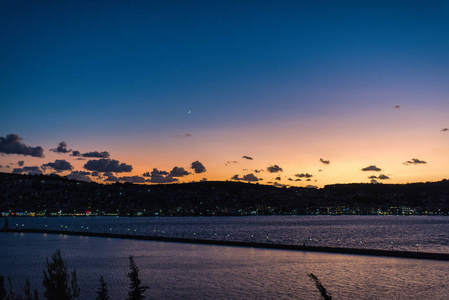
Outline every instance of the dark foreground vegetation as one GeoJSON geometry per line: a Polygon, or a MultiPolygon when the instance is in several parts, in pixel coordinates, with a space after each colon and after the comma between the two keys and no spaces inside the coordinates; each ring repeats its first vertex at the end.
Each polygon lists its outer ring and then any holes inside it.
{"type": "Polygon", "coordinates": [[[72,180],[56,175],[25,175],[0,173],[0,211],[7,216],[48,216],[73,215],[170,216],[200,216],[288,214],[386,214],[401,215],[414,214],[445,215],[449,214],[449,181],[406,184],[346,184],[328,185],[321,189],[311,188],[289,187],[278,188],[271,185],[254,184],[238,182],[200,182],[194,183],[149,185],[125,183],[102,184],[72,180]]]}
{"type": "MultiPolygon", "coordinates": [[[[76,268],[69,274],[67,264],[62,257],[59,249],[51,257],[51,262],[47,257],[47,263],[46,267],[43,271],[44,278],[43,283],[44,290],[43,295],[43,299],[52,300],[64,300],[79,299],[81,290],[77,283],[76,268]]],[[[130,281],[127,300],[142,300],[147,297],[144,293],[150,287],[143,285],[139,275],[139,269],[134,260],[134,256],[129,256],[129,271],[127,275],[130,281]]],[[[12,283],[10,278],[8,278],[8,292],[5,286],[5,282],[4,277],[0,275],[0,300],[39,300],[39,293],[37,289],[32,290],[29,279],[26,279],[23,295],[15,293],[12,288],[12,283]]],[[[102,275],[99,279],[99,286],[97,290],[97,300],[109,300],[109,293],[106,281],[105,281],[102,275]]],[[[322,299],[326,300],[333,299],[319,280],[313,273],[307,275],[314,281],[322,299]]]]}
{"type": "MultiPolygon", "coordinates": [[[[47,265],[43,272],[43,285],[44,289],[43,294],[43,299],[52,300],[67,300],[80,298],[80,288],[77,283],[76,268],[69,274],[67,264],[62,258],[59,249],[51,257],[51,261],[47,260],[47,265]]],[[[127,275],[130,281],[127,300],[141,300],[147,297],[143,294],[149,287],[142,284],[139,274],[139,269],[134,260],[133,256],[129,256],[129,271],[127,275]]],[[[39,300],[39,294],[37,288],[32,291],[30,281],[26,279],[23,295],[15,293],[12,289],[11,279],[7,278],[9,287],[7,292],[5,285],[4,277],[0,275],[0,300],[39,300]]],[[[106,282],[102,275],[99,279],[99,285],[96,300],[105,300],[109,299],[109,294],[106,282]]]]}

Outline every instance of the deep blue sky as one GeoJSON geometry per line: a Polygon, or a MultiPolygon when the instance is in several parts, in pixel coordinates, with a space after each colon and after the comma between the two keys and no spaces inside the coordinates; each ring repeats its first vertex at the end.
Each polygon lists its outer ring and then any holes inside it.
{"type": "MultiPolygon", "coordinates": [[[[95,142],[94,147],[114,147],[114,141],[126,140],[132,149],[140,147],[143,139],[156,140],[188,133],[202,138],[199,142],[203,147],[209,136],[213,143],[214,132],[226,131],[227,143],[238,143],[242,138],[239,132],[257,132],[277,128],[265,139],[270,142],[298,121],[312,124],[307,131],[312,131],[331,120],[338,124],[362,121],[351,118],[365,116],[370,129],[376,121],[380,125],[395,121],[375,113],[397,105],[410,109],[410,113],[423,113],[422,123],[440,118],[432,113],[449,112],[449,1],[106,1],[0,1],[0,137],[12,133],[18,134],[31,144],[55,144],[63,140],[84,147],[95,142]]],[[[257,139],[253,143],[263,149],[263,141],[257,139]]],[[[198,151],[184,144],[182,151],[198,151]]],[[[276,163],[277,156],[274,152],[268,161],[276,163]]]]}

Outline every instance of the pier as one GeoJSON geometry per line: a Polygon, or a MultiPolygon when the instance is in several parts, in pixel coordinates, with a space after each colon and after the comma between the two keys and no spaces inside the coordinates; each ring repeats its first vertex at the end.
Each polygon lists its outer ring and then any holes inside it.
{"type": "Polygon", "coordinates": [[[130,239],[136,240],[155,241],[197,244],[227,246],[270,249],[301,251],[347,254],[366,255],[403,258],[426,259],[449,261],[449,254],[445,253],[439,253],[423,252],[374,249],[347,248],[335,247],[300,245],[294,245],[270,243],[236,241],[222,240],[215,240],[188,238],[152,236],[128,234],[106,233],[86,232],[62,230],[38,229],[18,229],[2,228],[0,232],[21,233],[37,233],[58,234],[78,236],[85,236],[111,238],[130,239]]]}

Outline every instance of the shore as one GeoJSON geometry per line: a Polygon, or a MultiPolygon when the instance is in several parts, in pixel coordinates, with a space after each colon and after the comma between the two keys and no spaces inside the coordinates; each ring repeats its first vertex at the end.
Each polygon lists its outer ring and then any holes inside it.
{"type": "Polygon", "coordinates": [[[0,232],[21,233],[38,233],[57,234],[98,237],[113,238],[141,240],[184,243],[228,246],[241,247],[247,247],[273,249],[318,252],[346,254],[368,255],[404,258],[427,259],[449,261],[449,254],[443,253],[420,252],[374,249],[348,248],[318,246],[296,245],[266,243],[237,241],[215,240],[171,237],[153,236],[148,236],[128,234],[101,233],[59,230],[39,229],[16,229],[2,228],[0,232]]]}

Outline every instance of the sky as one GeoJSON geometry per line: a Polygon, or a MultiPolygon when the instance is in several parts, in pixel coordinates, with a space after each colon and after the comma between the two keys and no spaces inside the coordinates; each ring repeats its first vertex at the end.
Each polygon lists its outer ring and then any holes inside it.
{"type": "Polygon", "coordinates": [[[318,187],[339,183],[400,183],[438,181],[449,177],[449,1],[244,1],[118,1],[78,0],[52,1],[0,0],[0,172],[28,174],[55,174],[95,182],[176,183],[199,181],[232,180],[280,186],[318,187]]]}

